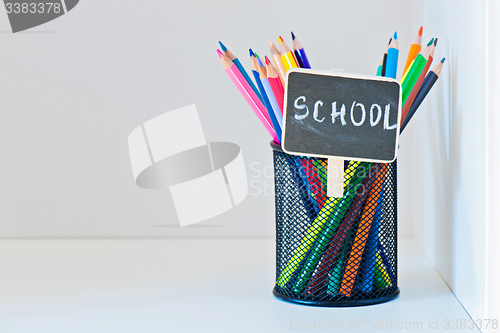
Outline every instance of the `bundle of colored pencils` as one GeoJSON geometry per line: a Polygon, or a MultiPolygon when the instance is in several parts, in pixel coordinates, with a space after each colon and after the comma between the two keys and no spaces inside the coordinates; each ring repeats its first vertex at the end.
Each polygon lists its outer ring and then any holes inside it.
{"type": "Polygon", "coordinates": [[[298,67],[305,68],[311,68],[307,57],[303,47],[292,32],[293,46],[294,50],[293,53],[280,35],[279,40],[279,45],[280,49],[279,51],[270,39],[269,42],[270,50],[272,55],[271,60],[266,56],[262,60],[251,48],[249,51],[251,68],[255,83],[252,80],[237,57],[220,42],[219,42],[222,52],[218,49],[217,51],[222,62],[223,67],[229,76],[277,144],[281,143],[283,120],[284,94],[284,86],[286,78],[286,74],[289,69],[298,67]]]}
{"type": "MultiPolygon", "coordinates": [[[[271,136],[277,144],[281,143],[283,121],[284,89],[287,71],[292,68],[311,68],[305,50],[292,32],[293,53],[281,36],[278,39],[279,51],[270,38],[269,43],[271,55],[270,59],[266,56],[262,59],[250,48],[250,64],[255,84],[237,57],[220,42],[221,51],[217,50],[224,69],[271,136]]],[[[402,132],[438,78],[445,59],[441,60],[440,64],[429,70],[432,63],[437,42],[437,38],[433,38],[423,49],[421,44],[423,28],[421,26],[407,56],[401,82],[402,86],[403,106],[400,132],[402,132]]],[[[396,79],[399,54],[397,32],[390,40],[382,61],[377,70],[377,76],[383,76],[396,79]]]]}
{"type": "MultiPolygon", "coordinates": [[[[351,297],[354,291],[369,293],[391,287],[397,284],[392,265],[385,254],[386,250],[379,237],[379,228],[384,211],[383,204],[385,192],[392,192],[384,189],[389,186],[386,176],[390,166],[386,164],[346,161],[344,176],[344,196],[340,198],[326,196],[326,179],[327,169],[326,160],[289,156],[286,160],[309,223],[303,233],[302,239],[294,248],[276,283],[279,287],[288,289],[299,295],[307,294],[312,295],[325,291],[333,297],[351,297]],[[363,192],[358,191],[359,186],[363,187],[363,192]]],[[[236,56],[220,43],[222,51],[217,50],[225,70],[274,140],[279,145],[281,141],[283,120],[284,88],[287,71],[294,67],[311,68],[303,47],[292,32],[294,52],[289,48],[281,36],[278,40],[280,50],[269,40],[271,57],[264,56],[264,61],[250,48],[250,64],[255,83],[251,79],[236,56]]],[[[401,80],[403,106],[400,132],[402,132],[438,78],[444,62],[444,58],[430,71],[438,39],[432,38],[424,48],[421,44],[423,30],[421,26],[410,49],[401,80]]],[[[395,32],[388,45],[382,61],[377,70],[377,75],[396,79],[399,55],[398,36],[395,32]]]]}

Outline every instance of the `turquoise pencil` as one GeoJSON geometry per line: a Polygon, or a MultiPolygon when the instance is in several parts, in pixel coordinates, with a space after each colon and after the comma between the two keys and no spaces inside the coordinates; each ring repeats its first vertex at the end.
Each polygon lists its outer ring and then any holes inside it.
{"type": "Polygon", "coordinates": [[[219,41],[220,46],[225,55],[235,64],[242,74],[245,79],[248,83],[259,99],[264,103],[264,101],[259,91],[247,73],[243,66],[239,60],[232,52],[227,49],[223,43],[219,41]]]}
{"type": "Polygon", "coordinates": [[[399,52],[397,37],[397,32],[395,32],[389,47],[387,55],[387,62],[385,74],[385,77],[396,79],[398,62],[399,52]]]}

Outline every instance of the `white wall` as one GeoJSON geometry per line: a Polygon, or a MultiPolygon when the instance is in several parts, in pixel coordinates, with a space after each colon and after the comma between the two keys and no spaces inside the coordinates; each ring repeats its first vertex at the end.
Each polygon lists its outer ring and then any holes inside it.
{"type": "MultiPolygon", "coordinates": [[[[436,59],[446,56],[446,62],[438,82],[410,124],[407,135],[411,136],[411,142],[407,148],[411,151],[412,169],[411,213],[413,217],[413,231],[422,247],[455,294],[474,319],[485,319],[486,239],[486,207],[488,193],[494,193],[493,189],[487,192],[487,159],[495,149],[498,156],[498,144],[491,141],[488,147],[488,135],[498,135],[498,127],[494,130],[495,134],[488,134],[488,115],[492,113],[488,107],[487,90],[487,45],[486,1],[447,0],[443,1],[413,1],[413,24],[423,24],[426,34],[439,37],[436,59]]],[[[497,100],[498,91],[494,92],[491,100],[497,100]]],[[[498,210],[498,202],[494,203],[488,202],[498,210]]]]}
{"type": "MultiPolygon", "coordinates": [[[[127,149],[127,137],[132,130],[145,121],[171,110],[195,103],[198,108],[207,139],[211,141],[229,141],[241,145],[250,180],[255,180],[255,172],[249,168],[254,163],[260,171],[271,165],[270,138],[222,69],[215,51],[221,39],[246,65],[249,46],[262,55],[268,52],[267,38],[271,37],[276,42],[279,34],[289,41],[292,29],[306,48],[312,66],[320,69],[343,68],[350,72],[374,74],[390,37],[397,29],[400,41],[401,54],[405,54],[418,26],[408,21],[411,3],[396,0],[370,1],[247,1],[236,4],[232,1],[175,1],[85,0],[63,17],[24,33],[10,34],[6,12],[0,9],[1,50],[0,55],[0,88],[2,92],[2,110],[0,122],[0,150],[2,154],[0,185],[0,237],[109,237],[274,236],[274,198],[270,195],[251,195],[238,207],[195,228],[180,229],[168,191],[144,190],[134,185],[127,149]]],[[[408,209],[400,209],[400,234],[407,236],[410,232],[408,209]]],[[[402,151],[399,168],[404,175],[408,162],[402,151]]],[[[401,193],[399,206],[404,208],[406,195],[401,193]]],[[[260,189],[264,180],[271,184],[271,178],[259,177],[260,189]]]]}

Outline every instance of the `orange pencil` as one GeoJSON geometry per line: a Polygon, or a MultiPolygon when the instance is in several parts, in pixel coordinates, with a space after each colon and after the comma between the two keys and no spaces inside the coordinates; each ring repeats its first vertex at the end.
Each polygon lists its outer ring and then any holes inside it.
{"type": "Polygon", "coordinates": [[[403,107],[401,119],[401,125],[402,125],[420,88],[425,77],[432,63],[433,59],[434,52],[437,45],[438,38],[435,38],[433,43],[430,47],[430,51],[428,60],[417,81],[414,86],[403,107]]]}
{"type": "Polygon", "coordinates": [[[269,44],[272,55],[272,61],[274,65],[274,67],[278,70],[279,76],[283,86],[285,85],[286,72],[283,64],[280,52],[278,50],[273,43],[271,39],[269,39],[269,44]]]}
{"type": "Polygon", "coordinates": [[[350,255],[346,266],[345,271],[340,289],[340,293],[348,297],[350,297],[359,268],[372,223],[376,211],[376,207],[380,197],[386,173],[388,169],[387,164],[380,164],[380,170],[371,188],[360,219],[360,223],[357,230],[354,242],[351,248],[350,255]]]}
{"type": "Polygon", "coordinates": [[[404,74],[410,66],[412,62],[416,57],[419,52],[420,52],[422,47],[421,45],[421,41],[423,29],[423,27],[421,26],[413,43],[410,48],[406,63],[404,68],[403,73],[404,74]]]}
{"type": "Polygon", "coordinates": [[[293,54],[293,53],[284,41],[282,37],[280,35],[279,37],[279,44],[281,48],[281,55],[282,61],[284,65],[285,71],[285,75],[286,73],[291,68],[296,68],[299,66],[298,65],[293,54]]]}
{"type": "Polygon", "coordinates": [[[265,56],[265,60],[267,65],[267,77],[273,92],[278,104],[281,111],[281,113],[283,113],[284,93],[284,89],[280,79],[279,80],[278,72],[274,67],[267,56],[265,56]]]}

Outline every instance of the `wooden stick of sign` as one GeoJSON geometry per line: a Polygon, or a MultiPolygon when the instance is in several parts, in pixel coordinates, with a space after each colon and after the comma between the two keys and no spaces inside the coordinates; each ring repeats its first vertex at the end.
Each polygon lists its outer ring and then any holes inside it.
{"type": "Polygon", "coordinates": [[[343,197],[343,188],[344,166],[344,160],[336,158],[328,158],[327,181],[327,197],[343,197]]]}

